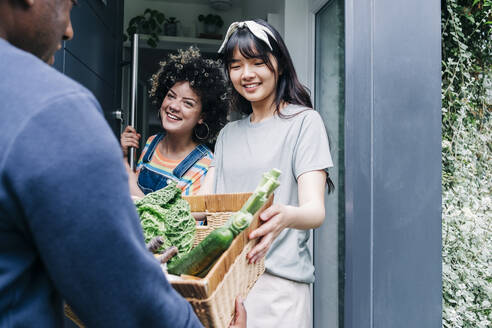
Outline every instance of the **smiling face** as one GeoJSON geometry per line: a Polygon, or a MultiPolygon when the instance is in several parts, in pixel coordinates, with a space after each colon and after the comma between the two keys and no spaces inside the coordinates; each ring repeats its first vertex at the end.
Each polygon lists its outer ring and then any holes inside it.
{"type": "Polygon", "coordinates": [[[278,67],[277,62],[271,54],[269,58],[274,69],[272,72],[265,62],[260,58],[245,58],[237,48],[234,51],[232,59],[228,69],[230,79],[237,92],[252,104],[253,108],[257,106],[271,106],[275,98],[276,87],[278,76],[278,67]]]}
{"type": "Polygon", "coordinates": [[[162,126],[168,134],[188,136],[191,138],[192,132],[195,125],[203,121],[201,118],[202,106],[200,98],[193,90],[188,82],[182,81],[184,82],[177,82],[167,93],[162,103],[160,110],[160,114],[162,126]]]}

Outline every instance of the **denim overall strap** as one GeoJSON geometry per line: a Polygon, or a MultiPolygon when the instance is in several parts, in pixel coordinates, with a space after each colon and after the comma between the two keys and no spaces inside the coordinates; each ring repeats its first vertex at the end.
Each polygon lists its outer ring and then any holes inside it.
{"type": "Polygon", "coordinates": [[[159,143],[163,138],[166,135],[163,133],[158,133],[154,138],[150,144],[142,160],[142,163],[148,163],[151,159],[154,153],[156,148],[159,143]]]}
{"type": "Polygon", "coordinates": [[[209,151],[207,147],[201,144],[200,143],[193,151],[189,153],[185,159],[179,163],[177,167],[173,170],[173,175],[180,179],[195,163],[206,155],[209,151]]]}

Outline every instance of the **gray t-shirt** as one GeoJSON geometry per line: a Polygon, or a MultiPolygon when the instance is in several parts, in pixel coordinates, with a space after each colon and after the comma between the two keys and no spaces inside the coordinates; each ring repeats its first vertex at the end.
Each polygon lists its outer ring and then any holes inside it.
{"type": "MultiPolygon", "coordinates": [[[[263,174],[273,168],[281,169],[282,173],[280,177],[280,186],[275,192],[274,202],[287,205],[298,206],[298,189],[297,178],[304,173],[316,170],[323,170],[333,166],[326,132],[322,119],[317,111],[294,105],[288,105],[282,110],[282,114],[287,115],[298,114],[290,118],[281,118],[276,115],[258,123],[250,123],[250,116],[240,120],[228,123],[220,132],[215,148],[215,156],[210,166],[216,168],[214,185],[215,193],[226,193],[253,192],[263,174]]],[[[266,271],[277,276],[296,281],[310,283],[314,281],[314,269],[310,252],[307,243],[310,236],[310,230],[285,229],[274,242],[266,257],[266,271]]]]}

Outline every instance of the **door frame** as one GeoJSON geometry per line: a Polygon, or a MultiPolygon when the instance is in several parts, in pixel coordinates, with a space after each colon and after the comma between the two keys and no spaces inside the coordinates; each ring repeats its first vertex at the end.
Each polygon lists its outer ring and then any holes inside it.
{"type": "MultiPolygon", "coordinates": [[[[344,328],[373,327],[437,327],[442,325],[441,276],[441,59],[440,1],[420,0],[409,2],[389,0],[345,0],[344,10],[345,30],[345,112],[344,117],[345,141],[345,261],[344,328]]],[[[308,86],[314,90],[315,26],[315,13],[331,0],[307,0],[308,42],[308,86]]]]}
{"type": "MultiPolygon", "coordinates": [[[[308,36],[308,58],[310,59],[310,63],[307,76],[309,89],[312,90],[312,98],[316,99],[316,41],[316,15],[327,5],[337,0],[309,0],[309,9],[307,22],[309,31],[308,36]]],[[[329,294],[329,290],[324,287],[323,277],[316,273],[316,279],[313,285],[312,291],[313,313],[312,312],[313,327],[318,328],[327,327],[327,322],[319,322],[316,320],[322,320],[316,313],[318,308],[317,305],[322,300],[333,296],[329,294]]],[[[338,327],[343,327],[344,323],[343,313],[344,303],[343,305],[344,297],[340,298],[341,294],[344,291],[338,289],[338,302],[343,302],[338,304],[337,320],[338,324],[338,327]]],[[[323,252],[314,247],[314,239],[316,239],[315,230],[312,233],[313,238],[311,238],[313,255],[313,261],[316,261],[318,251],[323,252]]],[[[340,289],[340,276],[346,269],[338,267],[338,286],[340,289]]],[[[339,217],[335,218],[326,217],[325,220],[336,219],[340,225],[341,223],[339,217]]],[[[340,258],[338,258],[339,265],[343,266],[343,262],[340,262],[340,258]]],[[[325,197],[333,197],[333,195],[325,195],[325,197]]],[[[343,244],[343,238],[338,241],[343,244]]],[[[333,150],[336,147],[329,147],[333,150]]],[[[338,163],[334,163],[335,167],[338,163]]],[[[340,231],[340,227],[336,230],[340,231]]],[[[314,104],[316,108],[318,105],[314,104]]],[[[315,272],[317,271],[315,267],[315,272]]]]}

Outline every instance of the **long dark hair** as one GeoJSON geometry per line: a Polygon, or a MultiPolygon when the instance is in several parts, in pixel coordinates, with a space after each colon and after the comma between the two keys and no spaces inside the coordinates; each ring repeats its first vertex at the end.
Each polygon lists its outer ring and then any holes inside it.
{"type": "MultiPolygon", "coordinates": [[[[246,59],[257,58],[262,60],[273,73],[274,67],[269,56],[271,54],[276,59],[279,72],[276,88],[275,104],[276,108],[275,112],[282,116],[279,110],[282,102],[285,102],[306,107],[310,109],[313,107],[308,89],[299,82],[291,57],[285,44],[282,38],[276,29],[266,22],[260,19],[256,19],[255,22],[264,26],[270,30],[276,38],[274,39],[268,34],[268,38],[273,50],[270,50],[266,43],[259,39],[251,33],[247,27],[239,28],[231,35],[223,51],[223,57],[227,70],[232,62],[233,57],[236,47],[246,59]]],[[[233,107],[243,113],[248,114],[252,113],[252,107],[250,102],[243,97],[232,87],[232,95],[233,107]]]]}
{"type": "MultiPolygon", "coordinates": [[[[280,111],[280,107],[283,102],[302,106],[309,110],[313,108],[308,88],[301,84],[298,78],[289,52],[281,36],[275,28],[263,20],[255,18],[255,22],[264,26],[271,31],[276,39],[267,34],[272,51],[265,42],[259,39],[245,26],[236,30],[230,37],[222,53],[222,57],[227,69],[229,81],[230,83],[229,68],[232,62],[235,49],[237,48],[243,57],[248,59],[255,58],[261,59],[272,72],[276,72],[270,59],[269,55],[273,56],[277,62],[278,71],[278,79],[276,84],[275,103],[275,113],[282,118],[288,118],[298,114],[301,112],[291,115],[283,115],[280,111]]],[[[232,102],[233,108],[245,114],[252,114],[252,104],[237,92],[236,88],[232,88],[232,102]]],[[[328,188],[328,193],[331,193],[335,188],[333,183],[327,172],[327,176],[326,180],[328,188]]]]}

